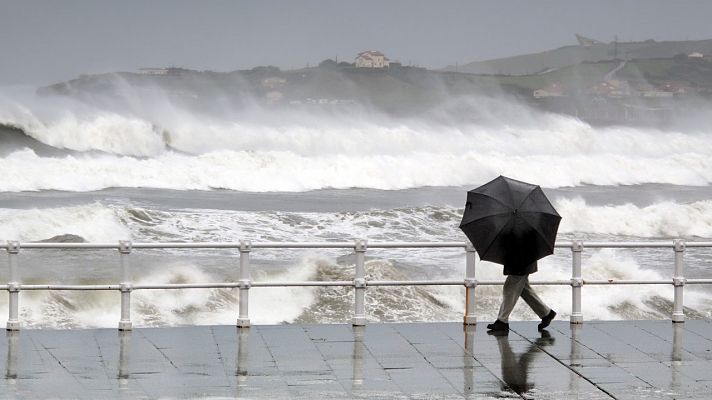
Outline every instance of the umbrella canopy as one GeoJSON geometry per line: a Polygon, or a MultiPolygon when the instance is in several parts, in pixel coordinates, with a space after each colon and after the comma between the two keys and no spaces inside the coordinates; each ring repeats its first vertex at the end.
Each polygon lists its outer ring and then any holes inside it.
{"type": "Polygon", "coordinates": [[[524,272],[527,266],[544,257],[553,253],[557,231],[561,218],[539,186],[501,176],[479,187],[468,192],[466,206],[460,227],[476,249],[481,259],[505,265],[505,269],[524,272]]]}

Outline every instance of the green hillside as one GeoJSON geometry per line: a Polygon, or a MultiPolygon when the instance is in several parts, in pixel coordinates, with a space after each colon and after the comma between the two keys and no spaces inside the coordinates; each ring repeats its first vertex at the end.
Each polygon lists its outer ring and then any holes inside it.
{"type": "Polygon", "coordinates": [[[101,101],[133,107],[136,98],[167,98],[174,104],[210,113],[220,110],[236,110],[250,108],[255,104],[293,109],[311,108],[349,110],[370,107],[396,115],[420,115],[440,108],[463,96],[478,95],[497,97],[507,93],[548,111],[566,113],[601,122],[652,120],[648,115],[633,116],[624,103],[635,98],[647,108],[670,110],[674,107],[683,107],[684,99],[695,96],[712,97],[712,61],[680,55],[669,58],[600,61],[579,63],[528,75],[496,75],[427,70],[423,68],[397,66],[383,69],[357,68],[350,64],[323,63],[318,67],[284,71],[274,67],[257,67],[252,69],[228,72],[194,71],[174,68],[159,74],[124,72],[87,76],[39,89],[40,94],[70,96],[96,104],[101,101]],[[618,80],[616,92],[601,92],[599,83],[607,79],[618,80]],[[559,92],[549,96],[533,96],[535,90],[549,87],[557,84],[559,92]]]}
{"type": "Polygon", "coordinates": [[[519,75],[537,74],[544,71],[587,62],[596,62],[618,58],[632,60],[666,58],[671,58],[678,54],[688,54],[694,52],[700,52],[706,54],[712,54],[712,39],[707,40],[687,41],[664,41],[658,42],[651,40],[639,42],[600,43],[589,46],[573,45],[543,52],[478,62],[473,62],[456,67],[450,65],[444,70],[480,74],[519,75]]]}
{"type": "Polygon", "coordinates": [[[555,83],[563,84],[568,86],[587,87],[601,80],[607,72],[611,70],[618,63],[612,62],[587,63],[565,67],[541,74],[514,76],[497,76],[495,79],[503,85],[511,85],[530,90],[542,88],[555,83]]]}
{"type": "MultiPolygon", "coordinates": [[[[712,61],[678,57],[659,59],[644,59],[627,61],[624,67],[615,73],[613,78],[626,81],[633,85],[651,85],[657,87],[673,82],[677,84],[705,92],[712,90],[712,61]]],[[[577,89],[584,90],[603,80],[607,73],[620,64],[619,60],[611,60],[593,63],[583,63],[576,65],[568,66],[540,74],[512,76],[508,75],[484,76],[480,79],[495,81],[501,85],[516,88],[522,91],[531,91],[549,86],[556,83],[562,85],[568,89],[577,89]]]]}

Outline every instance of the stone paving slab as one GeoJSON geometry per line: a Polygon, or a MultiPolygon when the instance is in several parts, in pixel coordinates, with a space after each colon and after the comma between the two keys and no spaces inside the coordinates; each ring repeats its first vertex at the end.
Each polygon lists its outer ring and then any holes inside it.
{"type": "Polygon", "coordinates": [[[111,329],[75,330],[28,330],[8,332],[0,348],[0,364],[4,360],[4,379],[0,379],[0,398],[70,398],[74,399],[119,398],[366,399],[481,399],[504,398],[548,399],[648,399],[711,398],[712,388],[712,322],[691,320],[679,325],[666,321],[600,321],[574,325],[557,320],[544,332],[537,332],[536,322],[511,322],[508,335],[489,335],[482,323],[467,328],[458,323],[373,324],[362,328],[348,325],[298,325],[254,326],[246,330],[228,326],[208,326],[165,328],[141,328],[125,334],[111,329]]]}

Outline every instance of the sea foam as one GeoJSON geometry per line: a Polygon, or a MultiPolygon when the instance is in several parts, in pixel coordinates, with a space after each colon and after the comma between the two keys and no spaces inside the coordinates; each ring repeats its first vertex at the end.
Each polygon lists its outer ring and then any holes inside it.
{"type": "Polygon", "coordinates": [[[708,185],[712,180],[712,143],[709,130],[666,130],[638,127],[594,127],[572,117],[538,112],[511,101],[463,98],[457,112],[486,114],[474,120],[457,118],[453,110],[413,117],[395,117],[374,111],[328,112],[321,110],[264,109],[257,107],[216,115],[177,106],[164,98],[152,96],[152,103],[140,102],[132,108],[116,105],[111,108],[55,97],[22,101],[5,97],[0,103],[0,124],[16,127],[44,144],[86,153],[41,158],[30,149],[17,150],[0,159],[0,171],[15,178],[0,182],[0,191],[60,190],[89,191],[112,187],[147,187],[186,190],[226,189],[257,192],[280,191],[305,191],[327,188],[368,188],[392,190],[428,186],[479,185],[500,174],[554,188],[584,185],[629,185],[647,183],[686,185],[708,185]]]}

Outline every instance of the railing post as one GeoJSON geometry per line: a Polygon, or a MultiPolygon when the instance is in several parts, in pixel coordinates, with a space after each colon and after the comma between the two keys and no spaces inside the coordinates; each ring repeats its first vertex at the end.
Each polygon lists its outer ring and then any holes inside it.
{"type": "Polygon", "coordinates": [[[251,245],[251,241],[240,241],[240,245],[239,249],[240,253],[240,268],[239,291],[239,316],[236,325],[240,328],[250,328],[249,309],[249,290],[251,287],[250,268],[249,264],[250,260],[251,245]]]}
{"type": "Polygon", "coordinates": [[[367,249],[367,240],[357,239],[354,248],[356,256],[355,270],[354,289],[355,302],[354,305],[354,314],[352,320],[352,326],[363,326],[366,324],[365,305],[365,293],[366,289],[365,268],[365,253],[367,249]]]}
{"type": "Polygon", "coordinates": [[[685,318],[683,306],[683,292],[686,281],[683,270],[684,266],[684,262],[683,258],[685,249],[685,241],[682,239],[675,239],[673,242],[673,248],[675,253],[673,282],[674,290],[674,303],[672,317],[672,322],[677,323],[681,323],[685,322],[685,318]]]}
{"type": "Polygon", "coordinates": [[[118,325],[119,331],[132,331],[132,325],[130,313],[131,295],[132,290],[130,268],[129,256],[132,250],[132,245],[131,241],[119,240],[118,250],[120,255],[120,261],[122,272],[122,280],[120,284],[121,300],[121,318],[118,325]]]}
{"type": "Polygon", "coordinates": [[[15,241],[7,241],[7,249],[9,265],[9,279],[8,283],[9,305],[8,319],[6,327],[7,331],[20,331],[19,312],[19,297],[20,287],[18,267],[18,260],[20,248],[19,242],[15,241]]]}
{"type": "Polygon", "coordinates": [[[475,299],[476,301],[475,293],[477,282],[475,278],[476,266],[476,251],[471,242],[467,241],[465,249],[466,251],[466,270],[464,284],[466,292],[465,311],[463,322],[466,325],[474,325],[478,321],[475,313],[475,299]]]}
{"type": "Polygon", "coordinates": [[[572,291],[572,310],[570,320],[571,324],[579,324],[583,323],[581,296],[581,291],[583,283],[581,268],[581,259],[583,248],[583,242],[578,240],[572,240],[572,277],[571,281],[572,291]]]}

